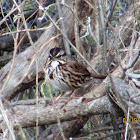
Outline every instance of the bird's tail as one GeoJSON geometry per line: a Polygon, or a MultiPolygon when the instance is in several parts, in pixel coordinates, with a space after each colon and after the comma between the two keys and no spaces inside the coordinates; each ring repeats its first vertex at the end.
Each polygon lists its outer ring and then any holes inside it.
{"type": "Polygon", "coordinates": [[[108,76],[105,75],[99,74],[92,74],[91,72],[91,77],[99,79],[104,79],[108,76]]]}

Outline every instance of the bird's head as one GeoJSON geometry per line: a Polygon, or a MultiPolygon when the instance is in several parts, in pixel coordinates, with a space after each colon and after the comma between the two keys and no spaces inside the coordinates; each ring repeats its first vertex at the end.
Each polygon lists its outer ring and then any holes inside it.
{"type": "Polygon", "coordinates": [[[62,57],[66,56],[66,55],[65,51],[61,48],[55,47],[56,48],[52,48],[50,51],[50,53],[49,58],[52,59],[58,58],[58,59],[62,57]]]}

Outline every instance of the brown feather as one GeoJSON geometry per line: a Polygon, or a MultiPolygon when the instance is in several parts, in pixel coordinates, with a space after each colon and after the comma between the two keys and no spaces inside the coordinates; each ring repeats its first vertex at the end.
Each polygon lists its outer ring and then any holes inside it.
{"type": "Polygon", "coordinates": [[[105,75],[99,74],[94,74],[92,72],[90,76],[94,78],[100,79],[104,79],[108,76],[105,75]]]}
{"type": "Polygon", "coordinates": [[[85,66],[80,63],[76,60],[71,58],[67,58],[66,67],[70,67],[74,72],[79,73],[83,75],[89,75],[90,77],[90,73],[85,66]]]}
{"type": "Polygon", "coordinates": [[[68,71],[68,67],[70,72],[72,69],[72,73],[73,72],[77,73],[75,74],[79,73],[79,75],[84,75],[99,79],[105,79],[106,77],[106,75],[98,74],[94,74],[89,72],[85,66],[80,63],[76,60],[72,58],[67,58],[67,62],[62,66],[66,68],[64,69],[67,69],[68,71]]]}

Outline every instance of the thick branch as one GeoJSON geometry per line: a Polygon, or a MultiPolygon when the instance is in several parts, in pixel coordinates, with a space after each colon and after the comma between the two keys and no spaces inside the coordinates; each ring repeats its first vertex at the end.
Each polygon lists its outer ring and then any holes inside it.
{"type": "MultiPolygon", "coordinates": [[[[111,108],[111,104],[107,96],[105,96],[98,98],[92,98],[92,96],[89,92],[87,95],[80,98],[71,100],[68,104],[61,109],[59,108],[61,107],[63,103],[60,103],[56,104],[56,108],[51,108],[53,107],[49,105],[45,107],[45,104],[41,104],[37,107],[36,105],[30,105],[24,106],[26,105],[17,105],[13,107],[12,106],[9,108],[13,108],[14,111],[7,111],[8,118],[10,119],[13,124],[14,128],[18,128],[18,124],[22,127],[29,127],[34,126],[36,125],[36,121],[37,115],[39,120],[39,125],[47,124],[48,125],[52,124],[57,123],[57,115],[58,115],[61,121],[62,122],[76,119],[80,117],[88,116],[96,114],[104,114],[112,112],[111,108]],[[57,113],[55,109],[57,109],[57,113]]],[[[114,78],[113,81],[115,85],[117,91],[120,95],[123,101],[130,107],[130,111],[133,115],[137,115],[140,114],[140,110],[139,99],[137,98],[133,99],[133,102],[128,102],[130,98],[134,95],[134,89],[128,85],[126,85],[124,81],[118,78],[114,78]],[[135,113],[134,108],[137,108],[137,113],[135,113]],[[129,96],[128,94],[129,91],[129,96]]],[[[106,81],[106,86],[110,88],[110,84],[109,81],[106,81]]],[[[98,88],[100,89],[103,85],[101,83],[98,88]]],[[[96,89],[91,92],[97,92],[97,90],[96,89]]],[[[3,124],[4,126],[4,121],[3,124]]]]}
{"type": "MultiPolygon", "coordinates": [[[[7,36],[1,37],[0,40],[0,50],[4,51],[8,51],[9,52],[14,50],[14,40],[12,36],[13,35],[9,35],[7,36]]],[[[30,33],[33,41],[36,41],[38,38],[38,32],[40,31],[34,31],[36,32],[32,32],[30,33]]],[[[29,40],[26,33],[24,33],[26,34],[20,33],[23,34],[24,37],[22,41],[20,42],[24,44],[22,45],[27,45],[28,42],[29,44],[29,40]]]]}

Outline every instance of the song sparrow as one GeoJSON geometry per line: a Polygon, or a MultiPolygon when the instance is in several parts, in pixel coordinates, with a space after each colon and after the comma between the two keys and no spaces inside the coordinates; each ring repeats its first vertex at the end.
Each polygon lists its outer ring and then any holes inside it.
{"type": "Polygon", "coordinates": [[[46,77],[49,81],[52,86],[56,89],[64,91],[71,91],[82,86],[88,81],[92,78],[91,77],[99,79],[103,79],[107,76],[103,75],[93,74],[89,72],[85,66],[81,64],[76,60],[66,55],[65,51],[62,49],[57,47],[50,49],[50,54],[48,59],[48,63],[46,71],[46,77]]]}

